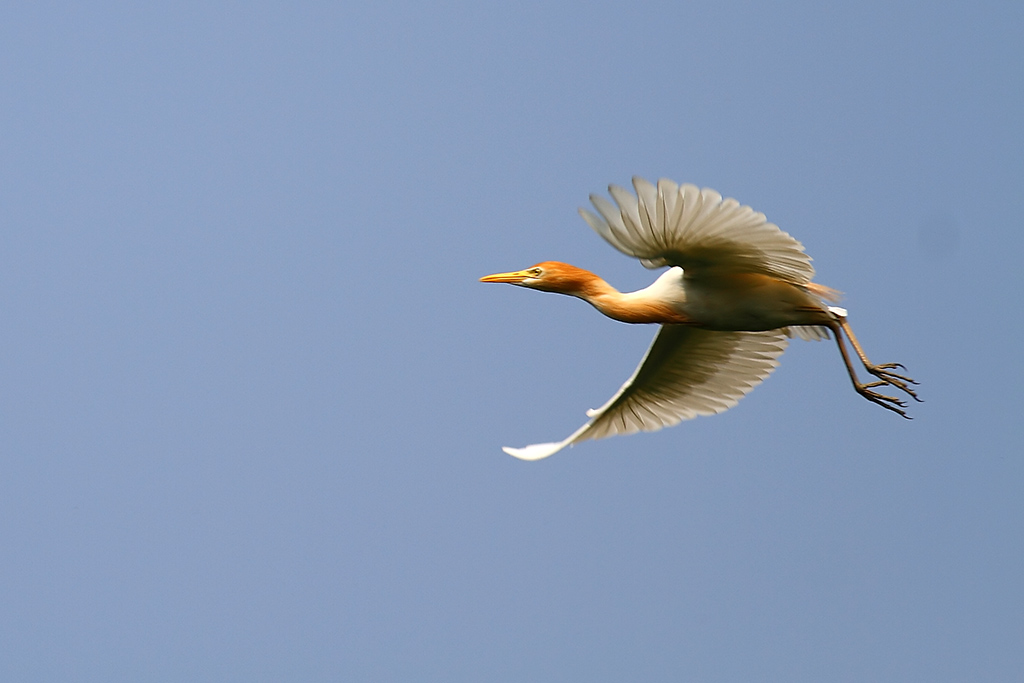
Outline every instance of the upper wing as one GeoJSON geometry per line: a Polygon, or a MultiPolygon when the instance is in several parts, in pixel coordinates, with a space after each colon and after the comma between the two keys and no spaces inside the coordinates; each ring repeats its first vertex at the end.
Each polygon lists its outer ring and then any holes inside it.
{"type": "Polygon", "coordinates": [[[636,195],[621,187],[613,185],[608,189],[616,204],[599,195],[591,195],[590,199],[599,214],[580,208],[580,213],[590,226],[619,251],[639,259],[649,268],[671,265],[682,266],[692,278],[709,269],[721,272],[752,272],[773,276],[795,284],[806,284],[813,278],[814,270],[800,242],[767,221],[765,215],[707,188],[701,190],[693,185],[679,185],[667,179],[659,180],[656,186],[641,178],[633,177],[636,195]]]}
{"type": "Polygon", "coordinates": [[[652,344],[634,373],[611,399],[599,409],[588,411],[589,421],[565,440],[554,443],[536,444],[519,449],[504,447],[505,452],[523,460],[539,460],[579,441],[634,433],[638,431],[654,431],[700,415],[720,413],[731,407],[769,375],[778,363],[777,358],[786,348],[787,340],[781,331],[749,332],[718,332],[678,325],[661,326],[652,344]]]}

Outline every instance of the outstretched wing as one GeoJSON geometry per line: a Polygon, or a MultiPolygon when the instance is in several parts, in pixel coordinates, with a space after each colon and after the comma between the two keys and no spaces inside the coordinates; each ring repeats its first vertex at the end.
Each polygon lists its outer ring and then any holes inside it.
{"type": "Polygon", "coordinates": [[[778,363],[777,358],[786,349],[787,341],[782,331],[748,332],[719,332],[679,325],[662,326],[637,369],[613,397],[599,409],[588,411],[589,421],[569,437],[561,442],[530,445],[523,448],[502,448],[507,453],[523,460],[537,460],[547,457],[568,446],[581,441],[644,431],[654,431],[700,415],[716,414],[729,409],[770,374],[778,363]]]}
{"type": "Polygon", "coordinates": [[[659,180],[656,186],[641,178],[633,177],[635,195],[624,188],[613,185],[608,188],[615,204],[602,196],[592,194],[590,198],[598,214],[580,208],[580,213],[590,226],[619,251],[639,259],[646,267],[681,266],[689,277],[700,277],[703,272],[748,272],[769,275],[796,284],[807,284],[815,272],[801,243],[766,220],[765,215],[707,188],[702,190],[693,185],[679,185],[667,179],[659,180]]]}

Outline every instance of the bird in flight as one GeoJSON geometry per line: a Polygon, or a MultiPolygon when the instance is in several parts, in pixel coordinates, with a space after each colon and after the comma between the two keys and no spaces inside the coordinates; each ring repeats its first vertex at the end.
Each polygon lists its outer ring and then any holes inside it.
{"type": "Polygon", "coordinates": [[[857,394],[907,419],[905,400],[874,391],[881,386],[892,387],[919,401],[912,378],[894,371],[906,369],[898,363],[871,363],[849,325],[846,310],[826,303],[838,301],[838,291],[811,281],[815,271],[801,243],[766,220],[765,215],[709,189],[662,179],[655,184],[634,176],[634,193],[616,185],[608,187],[614,203],[599,195],[589,196],[597,213],[582,208],[579,213],[596,232],[620,252],[636,258],[647,268],[669,267],[651,286],[623,294],[593,273],[565,263],[545,261],[524,270],[485,276],[480,281],[502,283],[574,296],[588,302],[606,316],[626,323],[654,323],[662,325],[636,370],[614,396],[598,409],[586,411],[590,420],[563,441],[502,450],[523,460],[539,460],[581,441],[660,429],[700,415],[716,414],[731,408],[774,370],[790,336],[813,340],[834,337],[857,394]],[[860,382],[844,341],[844,334],[873,382],[860,382]]]}

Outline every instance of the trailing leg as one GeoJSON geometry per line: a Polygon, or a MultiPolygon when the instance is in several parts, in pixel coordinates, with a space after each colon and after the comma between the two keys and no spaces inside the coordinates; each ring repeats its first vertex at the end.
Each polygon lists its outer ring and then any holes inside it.
{"type": "Polygon", "coordinates": [[[874,364],[870,362],[853,332],[845,316],[838,316],[838,323],[849,339],[856,353],[867,371],[879,379],[882,383],[891,385],[901,390],[917,401],[922,402],[916,393],[909,385],[918,383],[910,377],[891,371],[896,368],[905,370],[904,366],[898,363],[874,364]]]}
{"type": "MultiPolygon", "coordinates": [[[[906,403],[898,398],[885,395],[872,391],[877,387],[892,384],[890,380],[880,377],[878,381],[865,384],[860,382],[846,348],[843,338],[842,332],[846,329],[843,325],[844,319],[837,316],[838,320],[829,326],[834,335],[845,365],[855,390],[862,396],[872,402],[896,413],[907,419],[912,419],[905,413],[906,403]]],[[[866,359],[855,344],[854,348],[858,350],[858,354],[864,362],[866,359]]],[[[899,388],[904,388],[910,395],[919,400],[913,393],[903,387],[893,384],[899,388]]],[[[875,366],[879,370],[885,372],[885,366],[875,366]]],[[[897,381],[906,380],[912,382],[908,377],[897,381]]],[[[866,361],[864,366],[871,371],[866,361]]]]}

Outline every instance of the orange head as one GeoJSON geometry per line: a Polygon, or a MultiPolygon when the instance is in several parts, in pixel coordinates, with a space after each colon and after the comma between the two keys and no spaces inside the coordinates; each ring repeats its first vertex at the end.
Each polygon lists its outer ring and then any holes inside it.
{"type": "Polygon", "coordinates": [[[583,269],[565,263],[554,261],[544,261],[524,270],[490,275],[480,278],[481,282],[507,283],[539,290],[574,295],[580,295],[587,291],[589,287],[601,280],[597,276],[583,269]]]}

